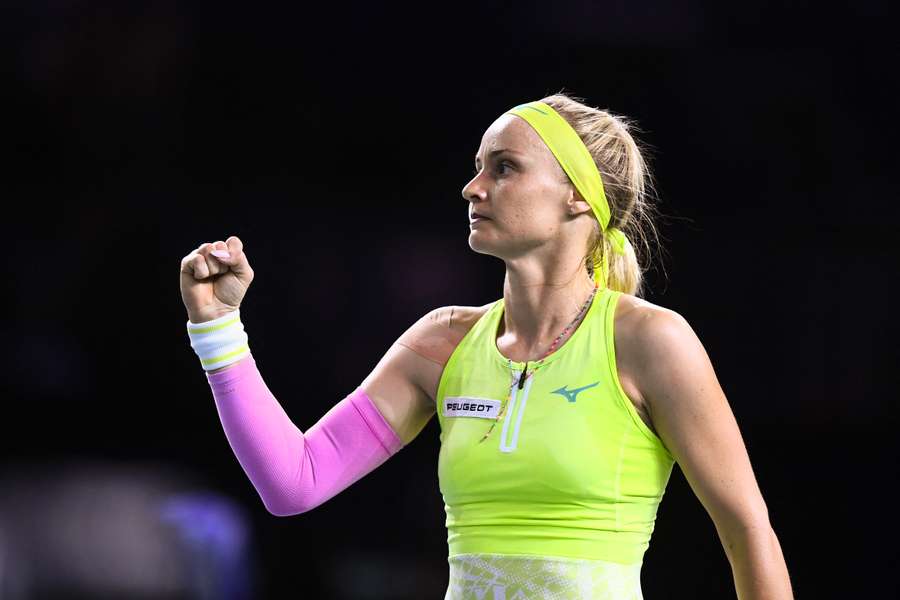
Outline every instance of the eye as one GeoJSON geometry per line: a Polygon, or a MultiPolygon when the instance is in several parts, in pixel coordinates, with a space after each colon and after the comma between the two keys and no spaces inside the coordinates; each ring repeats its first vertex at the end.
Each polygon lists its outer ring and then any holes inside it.
{"type": "MultiPolygon", "coordinates": [[[[497,164],[497,171],[501,174],[503,174],[503,169],[508,168],[510,165],[504,161],[497,164]]],[[[475,167],[472,173],[474,176],[478,176],[479,171],[478,167],[475,167]]]]}

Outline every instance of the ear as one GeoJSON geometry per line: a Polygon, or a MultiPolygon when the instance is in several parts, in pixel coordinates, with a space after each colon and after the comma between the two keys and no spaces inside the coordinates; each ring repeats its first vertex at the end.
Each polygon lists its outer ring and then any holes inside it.
{"type": "Polygon", "coordinates": [[[573,217],[577,216],[586,212],[590,214],[593,210],[588,202],[584,200],[580,193],[574,185],[570,185],[570,193],[566,201],[567,209],[568,214],[573,217]]]}

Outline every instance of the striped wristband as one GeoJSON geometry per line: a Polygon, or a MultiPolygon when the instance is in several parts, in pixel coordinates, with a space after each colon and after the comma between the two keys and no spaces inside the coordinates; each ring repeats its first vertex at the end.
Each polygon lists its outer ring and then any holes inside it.
{"type": "Polygon", "coordinates": [[[223,367],[239,361],[251,353],[248,344],[248,337],[240,320],[240,313],[237,309],[216,319],[198,324],[187,321],[187,330],[191,346],[199,357],[204,370],[209,371],[223,367]]]}

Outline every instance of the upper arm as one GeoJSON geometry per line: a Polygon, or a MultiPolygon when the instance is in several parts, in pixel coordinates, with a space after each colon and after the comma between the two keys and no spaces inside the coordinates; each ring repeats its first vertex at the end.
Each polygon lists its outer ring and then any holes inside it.
{"type": "Polygon", "coordinates": [[[416,437],[435,413],[434,396],[444,365],[452,352],[456,336],[451,326],[455,307],[441,307],[431,311],[414,323],[395,341],[361,385],[388,423],[406,446],[416,437]]]}
{"type": "Polygon", "coordinates": [[[636,343],[641,359],[637,382],[645,399],[657,432],[678,463],[692,489],[711,517],[721,535],[747,528],[768,525],[768,512],[753,472],[747,451],[737,423],[702,343],[685,319],[676,312],[656,307],[643,310],[636,328],[636,343]]]}

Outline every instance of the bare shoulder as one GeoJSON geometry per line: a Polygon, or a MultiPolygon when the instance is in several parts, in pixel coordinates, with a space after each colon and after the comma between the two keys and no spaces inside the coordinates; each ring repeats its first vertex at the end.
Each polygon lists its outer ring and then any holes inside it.
{"type": "MultiPolygon", "coordinates": [[[[615,322],[616,330],[631,334],[651,333],[653,328],[672,321],[684,320],[682,316],[675,311],[632,295],[623,293],[619,298],[615,315],[615,322]]],[[[629,335],[629,340],[636,340],[635,335],[629,335]]]]}
{"type": "Polygon", "coordinates": [[[461,306],[455,305],[436,308],[424,315],[400,336],[396,343],[403,345],[443,368],[458,344],[480,318],[489,309],[490,304],[480,306],[461,306]]]}
{"type": "Polygon", "coordinates": [[[415,353],[422,364],[415,368],[411,376],[428,397],[432,403],[436,401],[438,387],[444,368],[456,347],[482,315],[490,308],[490,304],[482,306],[445,306],[434,309],[422,317],[404,332],[394,343],[415,353]]]}
{"type": "Polygon", "coordinates": [[[405,445],[411,442],[421,431],[436,411],[435,401],[439,382],[445,366],[455,348],[472,326],[488,307],[445,306],[431,310],[416,321],[398,337],[361,385],[381,413],[405,445]]]}
{"type": "Polygon", "coordinates": [[[674,358],[672,351],[691,330],[685,319],[677,312],[623,292],[619,299],[616,307],[614,329],[617,371],[623,390],[631,400],[640,416],[652,431],[657,432],[652,420],[652,408],[649,397],[643,390],[649,369],[663,359],[674,358]]]}

